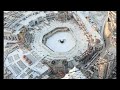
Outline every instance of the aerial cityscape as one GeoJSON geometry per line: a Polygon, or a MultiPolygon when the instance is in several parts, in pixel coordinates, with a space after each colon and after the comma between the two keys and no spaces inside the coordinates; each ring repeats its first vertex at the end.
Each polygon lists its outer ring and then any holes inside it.
{"type": "Polygon", "coordinates": [[[4,58],[3,62],[4,66],[4,76],[3,74],[4,79],[117,79],[116,72],[116,29],[116,11],[4,11],[4,48],[4,58]]]}

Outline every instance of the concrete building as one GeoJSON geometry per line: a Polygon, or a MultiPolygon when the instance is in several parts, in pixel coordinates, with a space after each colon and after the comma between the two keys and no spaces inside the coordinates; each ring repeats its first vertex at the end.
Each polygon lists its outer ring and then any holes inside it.
{"type": "MultiPolygon", "coordinates": [[[[116,67],[115,58],[116,54],[115,50],[116,46],[115,39],[116,41],[116,36],[115,32],[116,32],[115,12],[109,11],[8,11],[4,13],[4,62],[5,66],[11,73],[10,77],[17,79],[94,79],[98,78],[100,79],[109,78],[111,74],[114,70],[115,65],[116,67]],[[96,64],[99,57],[104,58],[100,60],[98,64],[96,64]],[[110,45],[108,43],[110,39],[110,45]],[[107,22],[109,17],[109,22],[107,22]],[[106,41],[106,37],[108,38],[106,41]],[[94,67],[98,67],[97,69],[94,67]],[[105,38],[104,36],[105,33],[105,38]]],[[[10,75],[5,75],[6,78],[10,75]]]]}

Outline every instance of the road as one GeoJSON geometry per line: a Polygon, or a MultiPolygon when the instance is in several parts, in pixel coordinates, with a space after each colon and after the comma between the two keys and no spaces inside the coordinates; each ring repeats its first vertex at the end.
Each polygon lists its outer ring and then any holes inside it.
{"type": "Polygon", "coordinates": [[[108,21],[107,23],[106,21],[104,30],[103,35],[105,46],[102,51],[101,55],[99,56],[104,57],[105,53],[105,52],[110,46],[111,45],[110,40],[110,33],[108,36],[107,33],[109,33],[108,30],[109,32],[108,27],[108,21]]]}

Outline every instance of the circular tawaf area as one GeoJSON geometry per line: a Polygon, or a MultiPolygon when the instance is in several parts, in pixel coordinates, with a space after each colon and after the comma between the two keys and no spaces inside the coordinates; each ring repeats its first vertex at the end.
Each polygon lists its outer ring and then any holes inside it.
{"type": "Polygon", "coordinates": [[[56,28],[50,32],[45,35],[44,34],[43,41],[43,42],[45,45],[46,46],[51,50],[55,52],[66,52],[72,49],[75,45],[75,39],[74,39],[72,34],[70,30],[68,29],[70,28],[64,27],[58,27],[60,28],[56,28]]]}

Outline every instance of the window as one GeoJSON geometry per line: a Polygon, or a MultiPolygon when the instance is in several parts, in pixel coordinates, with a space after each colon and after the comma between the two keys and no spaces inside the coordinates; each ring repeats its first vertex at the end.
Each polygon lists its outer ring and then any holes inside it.
{"type": "Polygon", "coordinates": [[[35,21],[35,25],[37,25],[37,21],[35,21]]]}

